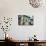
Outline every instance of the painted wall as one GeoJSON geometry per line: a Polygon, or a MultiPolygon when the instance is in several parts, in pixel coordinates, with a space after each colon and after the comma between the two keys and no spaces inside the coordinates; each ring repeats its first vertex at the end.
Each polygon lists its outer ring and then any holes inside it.
{"type": "MultiPolygon", "coordinates": [[[[45,36],[44,32],[45,33],[44,29],[45,30],[44,26],[45,28],[45,23],[44,19],[45,21],[45,16],[43,15],[46,15],[46,8],[42,7],[38,8],[35,8],[31,7],[28,0],[0,0],[0,16],[2,17],[4,16],[8,17],[6,16],[11,17],[13,17],[13,20],[12,25],[10,31],[7,32],[11,35],[12,35],[11,38],[13,35],[14,39],[16,38],[18,40],[26,40],[30,38],[28,37],[32,37],[35,33],[37,35],[37,39],[42,40],[46,39],[45,38],[44,34],[45,36]],[[31,16],[29,15],[33,15],[34,17],[34,25],[32,26],[19,26],[18,23],[18,16],[19,14],[23,15],[23,14],[31,16]]],[[[5,38],[1,36],[0,36],[0,39],[4,38],[3,39],[5,38]]],[[[1,34],[2,32],[1,30],[0,33],[1,31],[0,35],[3,35],[1,34]]]]}
{"type": "Polygon", "coordinates": [[[44,33],[44,39],[46,39],[46,13],[45,16],[45,21],[44,19],[45,23],[44,26],[45,24],[44,33]]]}

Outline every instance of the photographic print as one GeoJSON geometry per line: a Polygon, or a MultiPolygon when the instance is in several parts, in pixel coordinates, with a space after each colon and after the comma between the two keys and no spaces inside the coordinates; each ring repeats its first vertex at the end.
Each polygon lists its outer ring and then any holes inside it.
{"type": "Polygon", "coordinates": [[[18,15],[18,25],[33,25],[34,17],[35,16],[30,16],[32,17],[25,15],[18,15]]]}

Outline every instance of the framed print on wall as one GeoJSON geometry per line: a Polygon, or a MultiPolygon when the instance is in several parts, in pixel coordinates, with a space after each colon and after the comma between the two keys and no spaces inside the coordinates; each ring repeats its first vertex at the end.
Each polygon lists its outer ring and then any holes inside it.
{"type": "Polygon", "coordinates": [[[18,25],[33,25],[34,23],[34,16],[30,16],[32,17],[25,15],[18,15],[18,25]]]}

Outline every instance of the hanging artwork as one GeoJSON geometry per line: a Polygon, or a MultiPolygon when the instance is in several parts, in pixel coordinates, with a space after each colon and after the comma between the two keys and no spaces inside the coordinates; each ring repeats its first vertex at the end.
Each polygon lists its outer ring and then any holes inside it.
{"type": "Polygon", "coordinates": [[[33,25],[34,17],[32,15],[31,17],[26,15],[18,15],[18,25],[33,25]]]}
{"type": "Polygon", "coordinates": [[[43,0],[29,0],[29,3],[32,7],[37,8],[41,6],[43,2],[43,0]]]}

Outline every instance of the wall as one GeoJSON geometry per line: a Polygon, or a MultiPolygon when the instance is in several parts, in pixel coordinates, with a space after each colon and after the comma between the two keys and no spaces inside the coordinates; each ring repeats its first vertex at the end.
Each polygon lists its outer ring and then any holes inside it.
{"type": "MultiPolygon", "coordinates": [[[[45,22],[44,24],[45,20],[44,22],[45,18],[44,20],[45,17],[43,16],[46,15],[45,12],[46,12],[46,8],[42,7],[38,8],[35,8],[31,7],[28,0],[0,0],[0,15],[1,17],[5,16],[8,17],[6,16],[11,17],[13,17],[13,20],[12,25],[10,31],[7,32],[11,34],[9,35],[11,35],[18,40],[26,40],[30,38],[28,37],[32,37],[35,33],[36,34],[38,39],[40,40],[44,40],[45,39],[44,34],[45,32],[44,31],[45,27],[44,29],[45,25],[44,27],[45,22]],[[23,15],[24,14],[31,16],[29,15],[33,15],[34,17],[34,25],[32,26],[19,26],[18,23],[18,15],[21,14],[23,15]]],[[[0,36],[0,39],[2,39],[2,36],[0,36]]],[[[1,32],[2,32],[2,31],[1,30],[1,32]]],[[[1,33],[1,35],[2,35],[2,34],[1,33]]]]}
{"type": "Polygon", "coordinates": [[[44,27],[45,25],[44,32],[44,39],[46,39],[46,12],[45,14],[45,20],[44,20],[45,22],[44,27]]]}
{"type": "Polygon", "coordinates": [[[37,36],[37,38],[41,40],[44,39],[44,18],[43,17],[45,16],[34,16],[34,25],[32,26],[18,26],[18,23],[16,22],[13,22],[16,21],[17,20],[17,16],[16,19],[15,17],[13,21],[12,30],[11,28],[12,32],[10,31],[12,35],[16,37],[17,39],[21,40],[25,39],[26,40],[30,37],[32,37],[35,33],[37,36]],[[16,24],[16,25],[15,26],[15,24],[16,24]],[[14,32],[13,33],[13,31],[14,31],[14,32]]]}

